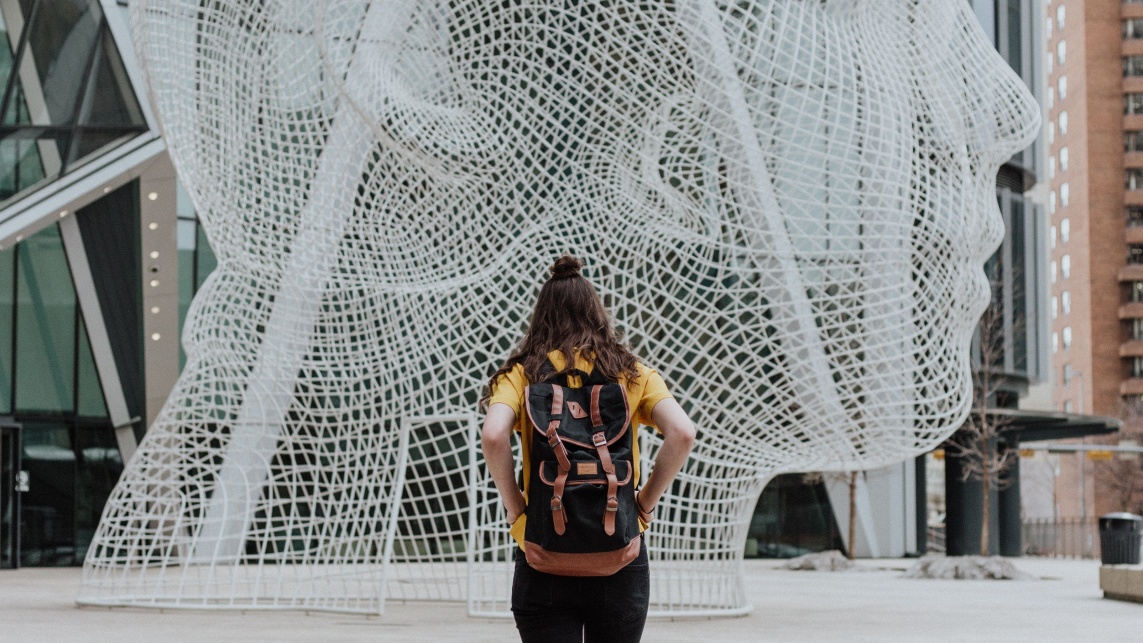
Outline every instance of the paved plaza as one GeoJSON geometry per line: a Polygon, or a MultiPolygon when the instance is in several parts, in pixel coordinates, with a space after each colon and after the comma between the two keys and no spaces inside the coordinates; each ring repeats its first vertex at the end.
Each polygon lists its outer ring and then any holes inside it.
{"type": "MultiPolygon", "coordinates": [[[[1029,581],[912,580],[901,577],[911,560],[860,561],[861,572],[798,572],[781,569],[779,560],[747,560],[747,589],[756,609],[747,617],[723,619],[651,620],[645,638],[647,642],[797,641],[1143,641],[1143,605],[1101,599],[1097,561],[1020,559],[1017,567],[1041,579],[1029,581]]],[[[511,620],[467,618],[463,604],[389,602],[383,617],[294,612],[252,612],[79,608],[73,603],[81,574],[78,568],[0,571],[0,640],[9,641],[307,641],[516,641],[511,620]]]]}

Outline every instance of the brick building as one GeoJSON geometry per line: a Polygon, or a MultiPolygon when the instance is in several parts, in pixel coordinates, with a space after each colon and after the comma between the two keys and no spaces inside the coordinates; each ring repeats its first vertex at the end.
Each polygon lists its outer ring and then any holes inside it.
{"type": "MultiPolygon", "coordinates": [[[[1120,435],[1088,441],[1125,441],[1142,428],[1130,410],[1143,402],[1143,0],[1051,0],[1046,3],[1045,36],[1046,51],[1045,132],[1048,152],[1051,358],[1054,404],[1059,411],[1117,417],[1127,420],[1120,435]]],[[[1056,485],[1056,509],[1060,518],[1086,518],[1124,508],[1108,486],[1106,464],[1078,454],[1060,455],[1056,485]]],[[[1135,466],[1127,466],[1129,474],[1143,476],[1136,456],[1128,456],[1135,466]]]]}

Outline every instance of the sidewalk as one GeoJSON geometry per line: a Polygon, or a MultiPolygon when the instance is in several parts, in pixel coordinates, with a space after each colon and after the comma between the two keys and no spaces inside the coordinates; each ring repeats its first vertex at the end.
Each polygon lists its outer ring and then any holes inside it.
{"type": "MultiPolygon", "coordinates": [[[[866,572],[797,572],[780,569],[780,560],[747,560],[747,590],[756,607],[752,614],[738,619],[652,620],[643,639],[649,642],[789,641],[1143,641],[1143,605],[1102,599],[1098,584],[1098,561],[1017,559],[1019,569],[1042,579],[1033,581],[950,581],[901,579],[911,560],[860,561],[866,572]]],[[[511,620],[469,619],[462,604],[388,602],[384,617],[291,612],[166,611],[134,609],[77,608],[73,602],[81,573],[79,568],[0,571],[0,639],[14,641],[263,641],[508,641],[517,640],[511,620]]]]}

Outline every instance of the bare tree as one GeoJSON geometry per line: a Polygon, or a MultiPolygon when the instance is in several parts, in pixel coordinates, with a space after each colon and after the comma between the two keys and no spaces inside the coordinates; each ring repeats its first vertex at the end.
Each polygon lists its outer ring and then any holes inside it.
{"type": "MultiPolygon", "coordinates": [[[[1116,455],[1115,459],[1097,462],[1095,466],[1096,481],[1101,495],[1113,499],[1116,507],[1119,511],[1143,512],[1143,467],[1140,463],[1140,454],[1121,453],[1116,455]]],[[[1120,414],[1123,425],[1117,436],[1121,443],[1132,443],[1143,446],[1143,401],[1136,400],[1122,403],[1120,414]]]]}
{"type": "MultiPolygon", "coordinates": [[[[840,480],[842,476],[847,480],[849,496],[848,533],[846,557],[850,560],[855,560],[856,532],[856,494],[858,471],[852,471],[847,473],[839,472],[827,474],[840,480]]],[[[824,483],[826,474],[819,472],[804,473],[801,481],[805,484],[815,484],[824,483]]]]}
{"type": "Polygon", "coordinates": [[[1002,490],[1014,482],[1007,476],[1018,456],[1016,449],[1001,448],[1005,432],[1011,429],[1012,420],[994,412],[997,393],[1001,391],[1004,378],[1002,374],[1005,355],[1005,321],[1014,329],[1022,319],[1005,320],[1003,308],[994,301],[982,315],[977,332],[979,363],[973,374],[973,408],[968,419],[947,444],[947,451],[960,458],[963,481],[976,480],[982,483],[982,518],[980,555],[989,556],[990,494],[993,489],[1002,490]]]}

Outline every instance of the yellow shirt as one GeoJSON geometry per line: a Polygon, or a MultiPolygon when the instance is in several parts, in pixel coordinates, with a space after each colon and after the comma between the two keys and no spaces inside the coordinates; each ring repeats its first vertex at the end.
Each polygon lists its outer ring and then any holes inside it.
{"type": "MultiPolygon", "coordinates": [[[[631,414],[633,479],[638,483],[640,479],[638,429],[640,425],[656,428],[651,416],[653,409],[658,402],[672,397],[659,373],[637,361],[637,376],[633,381],[621,375],[618,383],[625,385],[631,414]]],[[[522,444],[522,467],[525,472],[530,471],[530,447],[535,431],[529,429],[524,408],[525,401],[524,390],[529,383],[524,373],[523,364],[517,364],[513,369],[497,380],[492,387],[489,405],[504,404],[512,409],[516,417],[515,431],[520,433],[522,444]]],[[[526,514],[522,514],[512,526],[511,533],[519,546],[523,548],[526,514]]],[[[551,351],[548,356],[554,367],[558,370],[564,369],[564,357],[560,351],[551,351]]],[[[593,364],[577,354],[574,368],[590,374],[593,368],[593,364]]],[[[568,383],[571,388],[578,388],[582,385],[577,376],[569,376],[568,383]]],[[[524,497],[528,498],[529,476],[524,474],[524,497]]],[[[646,526],[640,519],[640,531],[645,530],[646,526]]]]}

